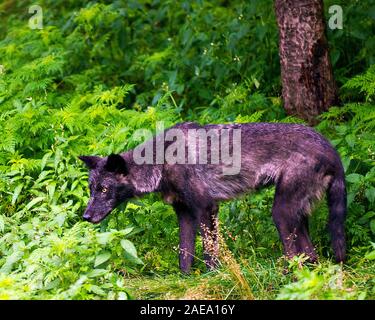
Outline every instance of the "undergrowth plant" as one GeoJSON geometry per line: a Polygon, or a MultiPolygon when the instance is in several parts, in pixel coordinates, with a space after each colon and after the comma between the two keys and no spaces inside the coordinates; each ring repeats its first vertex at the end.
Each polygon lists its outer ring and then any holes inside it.
{"type": "MultiPolygon", "coordinates": [[[[195,121],[201,123],[257,122],[270,121],[301,123],[299,119],[285,116],[280,95],[277,33],[272,1],[110,1],[63,1],[41,0],[38,4],[43,8],[44,26],[40,31],[28,28],[30,1],[5,0],[0,6],[0,299],[79,299],[184,298],[325,299],[374,299],[375,219],[375,174],[374,51],[375,45],[372,1],[347,5],[344,15],[351,27],[338,32],[328,31],[334,70],[340,86],[344,105],[332,108],[323,115],[317,129],[329,138],[340,154],[345,167],[348,191],[348,213],[346,226],[349,262],[342,267],[333,265],[326,229],[327,209],[324,203],[317,206],[310,220],[313,241],[321,258],[321,265],[300,268],[292,262],[289,274],[284,274],[281,247],[271,217],[273,188],[220,205],[220,216],[223,238],[224,264],[218,271],[206,273],[203,262],[198,260],[190,277],[178,274],[178,224],[172,208],[162,202],[158,195],[150,195],[118,208],[100,225],[94,226],[80,220],[89,196],[87,169],[77,160],[78,155],[119,153],[134,147],[140,142],[131,137],[140,128],[155,129],[156,122],[164,120],[165,128],[181,121],[195,121]]],[[[197,256],[203,250],[199,243],[197,256]]]]}

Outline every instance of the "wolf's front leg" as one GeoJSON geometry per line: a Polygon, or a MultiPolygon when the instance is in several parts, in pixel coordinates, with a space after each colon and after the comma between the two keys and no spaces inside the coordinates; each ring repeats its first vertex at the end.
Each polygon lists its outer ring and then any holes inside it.
{"type": "Polygon", "coordinates": [[[185,273],[189,272],[192,265],[194,259],[195,249],[195,242],[197,227],[197,220],[195,216],[192,211],[182,204],[180,203],[178,204],[173,204],[178,217],[179,225],[180,236],[179,253],[179,263],[181,271],[185,273]]]}

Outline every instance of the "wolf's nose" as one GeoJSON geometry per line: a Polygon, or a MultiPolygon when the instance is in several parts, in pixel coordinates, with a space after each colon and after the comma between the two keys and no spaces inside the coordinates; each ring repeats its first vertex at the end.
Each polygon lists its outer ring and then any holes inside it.
{"type": "Polygon", "coordinates": [[[85,213],[83,216],[83,219],[87,221],[91,220],[90,219],[90,215],[85,213]]]}

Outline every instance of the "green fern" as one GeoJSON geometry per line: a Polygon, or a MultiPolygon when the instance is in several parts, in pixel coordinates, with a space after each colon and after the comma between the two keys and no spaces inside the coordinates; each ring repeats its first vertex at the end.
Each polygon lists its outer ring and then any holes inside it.
{"type": "Polygon", "coordinates": [[[358,89],[360,93],[364,93],[366,97],[366,101],[371,102],[372,102],[375,96],[375,64],[374,64],[363,74],[357,76],[349,80],[344,86],[344,88],[353,89],[358,89]]]}

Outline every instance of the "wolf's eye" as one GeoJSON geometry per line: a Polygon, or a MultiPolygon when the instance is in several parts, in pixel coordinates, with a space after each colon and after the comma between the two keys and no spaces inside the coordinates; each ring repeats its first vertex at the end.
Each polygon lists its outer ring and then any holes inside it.
{"type": "Polygon", "coordinates": [[[103,193],[107,193],[108,189],[106,187],[102,187],[101,192],[103,193]]]}

